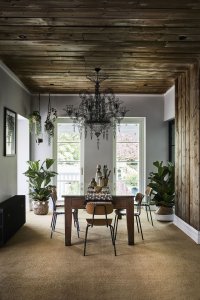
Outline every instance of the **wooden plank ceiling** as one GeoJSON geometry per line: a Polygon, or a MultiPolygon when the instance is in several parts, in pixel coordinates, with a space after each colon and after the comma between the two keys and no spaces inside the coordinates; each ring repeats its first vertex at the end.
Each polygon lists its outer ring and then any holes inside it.
{"type": "Polygon", "coordinates": [[[133,1],[111,0],[36,0],[32,1],[26,0],[0,0],[0,58],[21,80],[32,93],[77,93],[83,89],[93,90],[94,86],[85,76],[98,66],[109,75],[109,79],[102,84],[103,88],[112,88],[115,93],[164,93],[172,86],[176,78],[187,70],[195,62],[199,59],[200,53],[200,0],[137,0],[133,1]]]}

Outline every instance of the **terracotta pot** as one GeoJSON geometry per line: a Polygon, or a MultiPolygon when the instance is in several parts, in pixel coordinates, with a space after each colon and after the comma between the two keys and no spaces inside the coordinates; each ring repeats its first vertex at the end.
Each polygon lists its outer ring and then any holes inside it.
{"type": "Polygon", "coordinates": [[[48,214],[49,208],[49,201],[44,201],[34,200],[33,203],[33,210],[36,215],[44,215],[48,214]]]}

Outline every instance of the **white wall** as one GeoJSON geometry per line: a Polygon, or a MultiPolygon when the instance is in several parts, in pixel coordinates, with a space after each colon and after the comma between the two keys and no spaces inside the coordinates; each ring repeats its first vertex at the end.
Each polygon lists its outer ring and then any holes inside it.
{"type": "Polygon", "coordinates": [[[4,133],[3,131],[4,111],[4,107],[6,107],[25,117],[29,115],[30,111],[31,98],[29,93],[17,82],[17,79],[12,72],[11,73],[4,64],[0,62],[0,111],[1,115],[0,120],[0,192],[1,190],[0,197],[0,202],[8,198],[17,194],[17,156],[9,157],[5,157],[3,154],[3,137],[4,133]],[[11,74],[12,76],[8,75],[11,74]]]}
{"type": "MultiPolygon", "coordinates": [[[[152,165],[153,161],[160,160],[167,161],[168,151],[168,130],[166,122],[163,121],[164,103],[164,96],[154,95],[128,95],[119,97],[124,103],[128,110],[127,117],[146,117],[146,181],[148,182],[148,173],[153,170],[152,165]]],[[[104,141],[100,140],[100,149],[97,150],[96,139],[92,140],[88,137],[85,143],[84,169],[85,179],[85,186],[89,183],[90,179],[95,176],[96,166],[98,163],[102,165],[107,164],[109,169],[113,170],[113,160],[112,137],[110,133],[109,137],[109,141],[104,141]]],[[[77,96],[63,95],[56,95],[51,97],[51,101],[52,107],[56,108],[59,116],[65,116],[65,113],[63,109],[68,104],[78,105],[81,99],[77,96]]],[[[35,143],[32,144],[32,159],[36,160],[39,159],[43,160],[47,157],[52,157],[52,146],[48,146],[47,136],[44,132],[43,136],[45,142],[39,145],[35,143]]],[[[48,102],[48,96],[43,95],[41,98],[41,111],[43,124],[46,117],[48,102]]],[[[33,97],[34,103],[34,109],[38,109],[38,96],[33,97]]]]}
{"type": "MultiPolygon", "coordinates": [[[[111,170],[111,175],[113,175],[113,153],[112,140],[113,142],[112,130],[110,130],[109,133],[108,140],[104,140],[103,138],[100,139],[99,150],[97,147],[97,140],[95,135],[91,141],[89,133],[85,141],[84,162],[84,172],[85,192],[87,188],[87,186],[91,180],[92,177],[95,177],[97,164],[100,164],[103,169],[103,165],[107,165],[108,169],[111,170]]],[[[112,176],[110,176],[109,180],[109,184],[112,189],[112,176]]]]}
{"type": "Polygon", "coordinates": [[[175,86],[173,86],[165,93],[164,98],[164,121],[167,121],[175,118],[175,86]]]}

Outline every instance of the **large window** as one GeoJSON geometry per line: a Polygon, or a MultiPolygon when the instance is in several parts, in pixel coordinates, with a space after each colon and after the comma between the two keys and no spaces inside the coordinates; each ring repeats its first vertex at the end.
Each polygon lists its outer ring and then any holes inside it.
{"type": "Polygon", "coordinates": [[[56,129],[56,136],[55,140],[56,142],[55,149],[54,153],[56,158],[57,164],[57,184],[56,182],[59,197],[62,195],[78,195],[82,193],[83,186],[82,181],[83,177],[82,173],[83,167],[81,163],[82,159],[82,145],[80,137],[78,131],[74,132],[74,128],[72,123],[66,118],[58,119],[56,129]]]}
{"type": "Polygon", "coordinates": [[[120,131],[117,131],[115,141],[115,148],[116,152],[115,159],[115,169],[114,188],[114,192],[118,195],[135,195],[139,191],[143,191],[144,187],[145,162],[144,159],[144,128],[145,118],[125,118],[123,122],[120,126],[120,131]]]}

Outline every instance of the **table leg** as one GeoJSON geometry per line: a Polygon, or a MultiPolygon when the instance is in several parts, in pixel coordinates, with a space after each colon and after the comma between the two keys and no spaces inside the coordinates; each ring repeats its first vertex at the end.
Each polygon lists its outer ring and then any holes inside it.
{"type": "Polygon", "coordinates": [[[71,240],[72,224],[72,205],[70,200],[68,199],[69,200],[65,200],[65,246],[71,246],[71,240]]]}
{"type": "Polygon", "coordinates": [[[127,199],[126,213],[127,223],[128,242],[129,245],[134,245],[134,204],[132,199],[127,199]]]}

